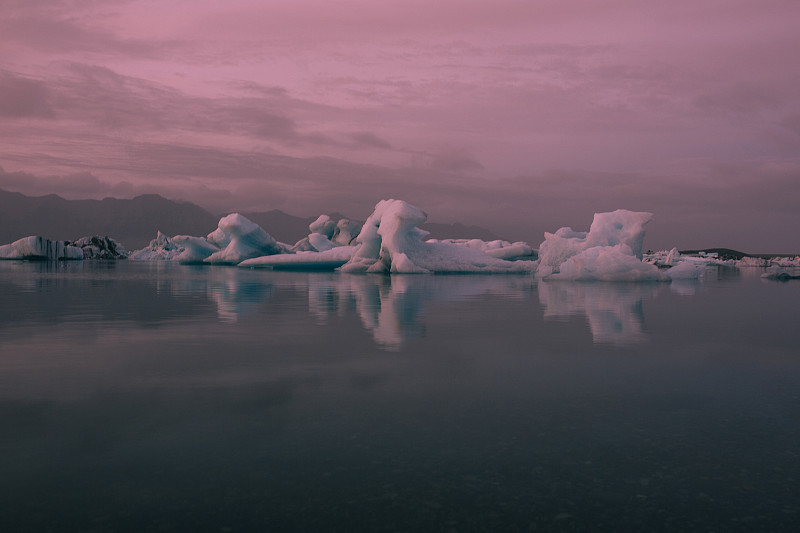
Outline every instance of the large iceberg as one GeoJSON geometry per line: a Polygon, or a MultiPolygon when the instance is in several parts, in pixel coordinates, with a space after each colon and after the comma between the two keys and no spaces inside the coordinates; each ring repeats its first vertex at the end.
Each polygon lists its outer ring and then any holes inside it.
{"type": "Polygon", "coordinates": [[[401,200],[381,200],[364,224],[356,240],[360,246],[353,256],[340,270],[344,272],[395,273],[429,273],[433,272],[448,273],[511,273],[532,272],[534,262],[512,262],[492,257],[478,250],[449,243],[430,243],[422,241],[428,233],[417,227],[427,219],[427,214],[418,208],[401,200]]]}
{"type": "Polygon", "coordinates": [[[219,220],[218,229],[208,235],[207,240],[221,249],[205,258],[203,262],[215,264],[238,264],[244,260],[256,257],[282,253],[286,250],[270,235],[259,226],[242,215],[237,213],[233,213],[219,220]]]}
{"type": "Polygon", "coordinates": [[[645,231],[644,227],[654,215],[646,212],[635,212],[621,209],[612,212],[596,213],[588,232],[578,232],[566,226],[553,233],[545,233],[545,241],[540,245],[537,278],[548,280],[646,281],[698,278],[703,270],[694,264],[678,264],[678,257],[674,254],[668,259],[678,266],[662,272],[655,264],[642,262],[642,250],[645,231]]]}
{"type": "Polygon", "coordinates": [[[84,257],[84,252],[80,247],[72,246],[64,241],[52,241],[40,236],[28,236],[8,244],[0,246],[0,259],[56,260],[82,260],[84,257]]]}

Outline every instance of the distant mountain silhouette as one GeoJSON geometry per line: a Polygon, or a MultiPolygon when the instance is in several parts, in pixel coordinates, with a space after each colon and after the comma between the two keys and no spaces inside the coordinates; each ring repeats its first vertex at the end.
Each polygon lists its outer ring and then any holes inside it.
{"type": "MultiPolygon", "coordinates": [[[[51,240],[72,240],[91,235],[109,236],[121,243],[128,251],[145,247],[160,231],[169,236],[180,234],[205,236],[216,228],[221,215],[214,215],[193,203],[172,201],[155,194],[142,195],[131,199],[67,200],[56,195],[33,197],[0,189],[0,246],[30,235],[42,236],[51,240]]],[[[294,216],[278,210],[242,213],[278,240],[292,245],[309,234],[309,224],[319,216],[303,217],[294,216]]],[[[477,238],[494,241],[498,237],[485,228],[460,224],[425,223],[421,227],[430,233],[429,238],[477,238]]],[[[331,219],[346,218],[339,213],[330,213],[331,219]]]]}
{"type": "Polygon", "coordinates": [[[30,235],[39,235],[52,240],[71,240],[90,235],[108,235],[130,250],[144,247],[154,238],[159,230],[168,235],[185,234],[203,236],[217,227],[218,218],[195,204],[171,201],[158,195],[144,195],[131,199],[67,200],[56,195],[29,197],[21,194],[0,190],[0,244],[5,244],[30,235]]]}

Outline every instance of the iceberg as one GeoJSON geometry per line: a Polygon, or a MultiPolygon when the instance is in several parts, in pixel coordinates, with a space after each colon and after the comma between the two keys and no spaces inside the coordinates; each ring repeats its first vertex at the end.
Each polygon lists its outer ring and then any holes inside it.
{"type": "Polygon", "coordinates": [[[244,268],[255,268],[279,270],[334,270],[344,265],[351,259],[358,247],[354,246],[338,246],[322,252],[304,251],[287,254],[279,254],[254,258],[243,261],[238,266],[244,268]]]}
{"type": "Polygon", "coordinates": [[[147,261],[172,260],[183,252],[183,248],[174,243],[171,239],[159,230],[156,238],[150,241],[149,245],[142,249],[136,250],[130,253],[129,258],[136,261],[147,261]]]}
{"type": "Polygon", "coordinates": [[[352,221],[346,218],[338,220],[333,236],[331,238],[332,242],[339,245],[345,246],[353,244],[361,230],[362,224],[358,222],[352,221]]]}
{"type": "Polygon", "coordinates": [[[115,240],[107,236],[92,235],[78,239],[67,244],[82,249],[83,255],[83,259],[123,259],[127,258],[129,254],[122,245],[115,240]]]}
{"type": "Polygon", "coordinates": [[[620,209],[613,212],[595,214],[589,232],[577,232],[568,227],[561,228],[554,233],[545,232],[545,240],[539,247],[540,268],[540,276],[546,276],[560,272],[561,265],[565,264],[570,258],[586,250],[596,247],[610,249],[619,245],[626,246],[616,248],[616,252],[632,256],[641,261],[642,257],[642,246],[645,232],[644,225],[651,220],[653,214],[645,212],[634,212],[620,209]]]}
{"type": "Polygon", "coordinates": [[[213,264],[238,264],[244,260],[256,257],[282,253],[286,250],[270,235],[259,226],[240,214],[232,213],[221,219],[218,225],[218,229],[208,235],[207,241],[222,249],[211,254],[202,261],[213,264]]]}
{"type": "Polygon", "coordinates": [[[554,233],[545,233],[545,241],[539,246],[539,266],[536,274],[537,278],[549,280],[612,281],[668,281],[674,279],[696,279],[702,275],[702,269],[695,265],[683,266],[680,254],[674,249],[664,257],[650,262],[644,262],[642,248],[645,231],[644,226],[652,219],[652,213],[634,212],[620,209],[612,212],[595,214],[589,232],[578,232],[568,227],[561,228],[554,233]],[[655,265],[656,261],[665,266],[676,265],[663,272],[655,265]]]}
{"type": "Polygon", "coordinates": [[[343,272],[356,273],[494,273],[514,273],[533,272],[533,262],[512,262],[492,257],[481,251],[450,243],[428,242],[422,241],[428,233],[417,227],[427,219],[427,214],[418,208],[401,200],[390,199],[380,201],[364,224],[356,240],[360,246],[351,259],[339,269],[343,272]]]}
{"type": "Polygon", "coordinates": [[[765,273],[760,276],[765,279],[772,279],[782,281],[786,281],[792,279],[800,279],[800,266],[783,266],[775,264],[767,268],[765,273]]]}
{"type": "Polygon", "coordinates": [[[447,243],[454,244],[482,251],[484,253],[493,257],[510,261],[517,260],[533,260],[537,258],[537,253],[531,246],[524,242],[520,241],[512,243],[508,241],[499,240],[487,241],[479,239],[444,239],[440,240],[430,239],[425,242],[432,243],[447,243]]]}
{"type": "Polygon", "coordinates": [[[201,263],[207,258],[220,250],[218,246],[208,241],[207,238],[184,235],[176,235],[171,239],[175,244],[183,250],[171,259],[186,264],[196,264],[201,263]]]}
{"type": "Polygon", "coordinates": [[[334,235],[337,224],[331,219],[329,215],[322,214],[313,222],[309,226],[310,231],[313,235],[314,233],[324,235],[327,239],[331,239],[334,235]]]}
{"type": "Polygon", "coordinates": [[[625,244],[619,244],[615,246],[595,246],[582,251],[570,257],[557,267],[558,271],[548,274],[539,274],[539,277],[547,279],[572,280],[621,281],[661,281],[661,274],[658,268],[653,265],[643,262],[634,255],[630,247],[625,244]]]}
{"type": "Polygon", "coordinates": [[[325,252],[337,246],[351,246],[361,229],[362,225],[345,218],[340,219],[338,222],[334,222],[328,215],[323,214],[309,225],[310,234],[296,243],[289,251],[292,252],[325,252]]]}
{"type": "Polygon", "coordinates": [[[0,259],[52,260],[82,260],[84,257],[84,251],[79,247],[73,246],[64,241],[52,241],[40,236],[28,236],[8,244],[0,246],[0,259]]]}

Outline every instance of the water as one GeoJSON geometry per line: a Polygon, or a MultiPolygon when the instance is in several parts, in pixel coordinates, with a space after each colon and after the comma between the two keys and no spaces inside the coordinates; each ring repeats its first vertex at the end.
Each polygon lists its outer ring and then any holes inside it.
{"type": "Polygon", "coordinates": [[[0,528],[5,531],[793,531],[800,525],[800,282],[763,282],[757,270],[711,270],[703,283],[671,284],[536,283],[527,276],[372,276],[257,271],[121,261],[50,264],[0,261],[0,528]]]}

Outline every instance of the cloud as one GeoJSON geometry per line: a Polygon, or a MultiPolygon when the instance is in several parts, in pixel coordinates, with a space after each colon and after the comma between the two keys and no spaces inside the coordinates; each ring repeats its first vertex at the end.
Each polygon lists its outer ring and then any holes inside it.
{"type": "Polygon", "coordinates": [[[384,149],[391,149],[392,147],[390,143],[370,132],[363,131],[349,134],[348,136],[352,141],[358,145],[363,146],[384,149]]]}
{"type": "Polygon", "coordinates": [[[470,172],[484,170],[484,166],[474,158],[468,155],[466,151],[457,149],[449,149],[435,155],[430,162],[431,167],[438,170],[453,172],[470,172]]]}
{"type": "Polygon", "coordinates": [[[35,49],[39,51],[51,53],[90,52],[105,55],[118,55],[141,58],[154,58],[162,55],[167,47],[173,47],[175,43],[156,42],[134,39],[122,39],[109,32],[86,28],[75,20],[50,16],[29,16],[17,17],[9,16],[2,19],[0,29],[6,39],[35,49]]]}
{"type": "Polygon", "coordinates": [[[54,114],[48,99],[48,90],[46,85],[43,81],[22,77],[10,72],[0,71],[0,116],[11,118],[53,118],[54,114]]]}

